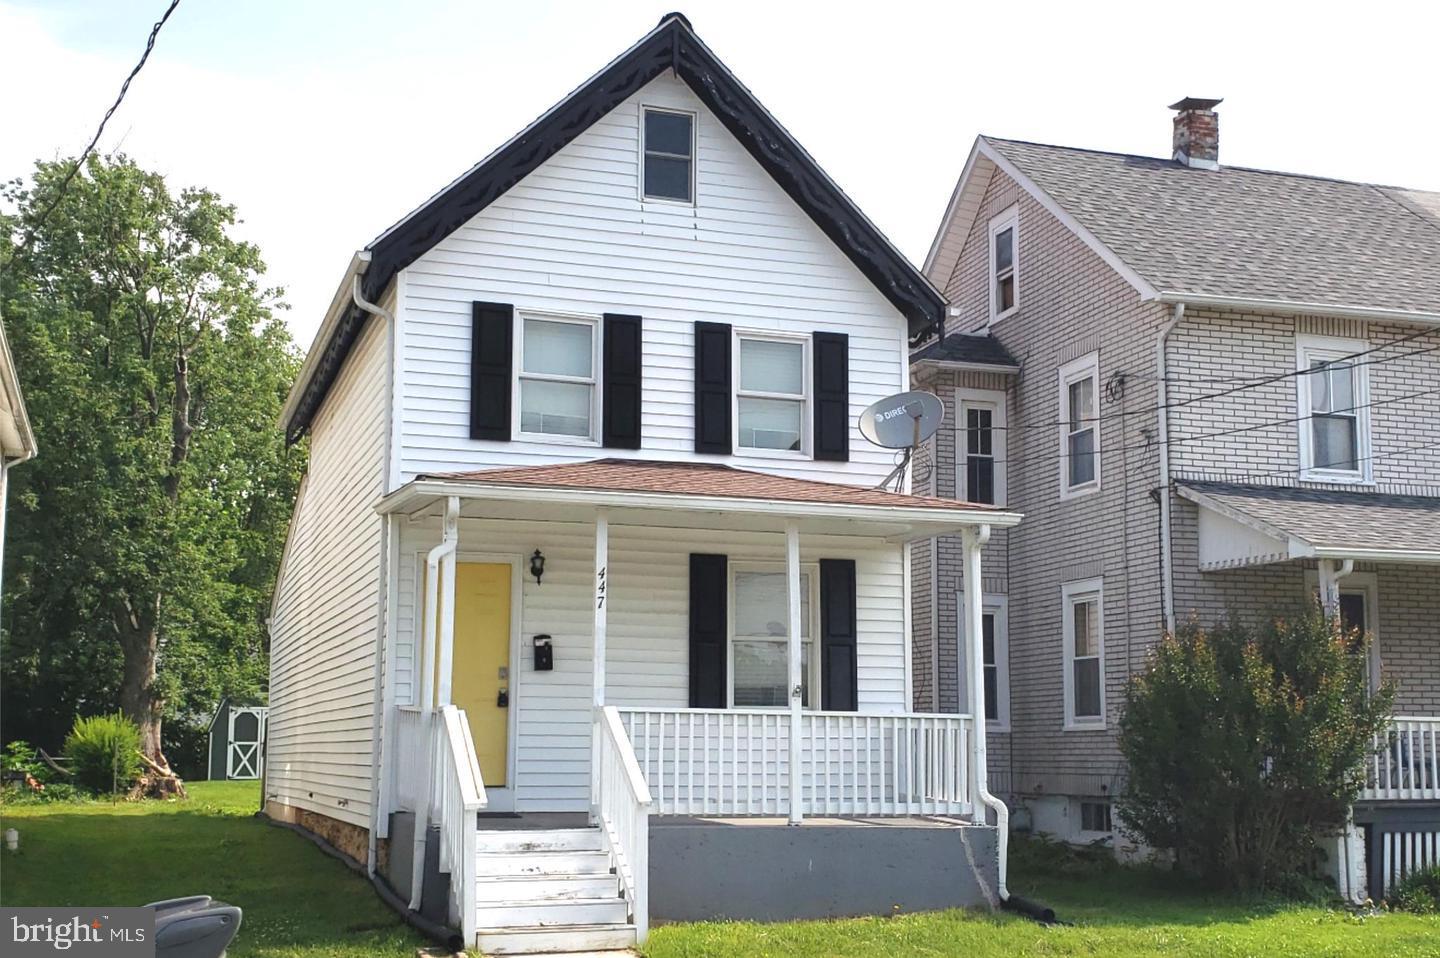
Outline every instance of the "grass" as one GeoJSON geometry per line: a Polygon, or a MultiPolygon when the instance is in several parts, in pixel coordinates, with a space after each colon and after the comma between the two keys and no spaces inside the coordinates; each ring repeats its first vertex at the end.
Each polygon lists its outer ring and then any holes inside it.
{"type": "Polygon", "coordinates": [[[0,806],[0,826],[20,831],[20,850],[0,852],[0,903],[7,905],[130,905],[200,893],[241,906],[243,924],[228,954],[235,958],[412,958],[423,940],[382,903],[369,884],[300,836],[253,817],[259,805],[258,782],[197,782],[186,784],[192,798],[182,802],[110,803],[106,802],[0,806]]]}
{"type": "Polygon", "coordinates": [[[969,958],[1088,956],[1122,958],[1145,956],[1204,956],[1208,958],[1330,958],[1334,956],[1384,956],[1388,958],[1437,958],[1440,954],[1440,917],[1397,914],[1356,917],[1342,909],[1252,900],[1202,893],[1166,870],[1123,867],[1096,857],[1037,842],[1012,843],[1010,892],[1052,906],[1066,926],[1044,927],[1014,915],[955,911],[881,918],[765,924],[742,922],[691,923],[656,927],[645,949],[646,958],[828,958],[832,956],[894,955],[969,958]]]}
{"type": "MultiPolygon", "coordinates": [[[[1440,958],[1440,917],[1392,914],[1360,918],[1338,909],[1202,894],[1167,872],[1122,867],[1052,846],[1020,842],[1012,853],[1011,890],[1054,907],[1069,926],[1046,928],[1010,915],[960,911],[881,918],[763,924],[730,921],[657,926],[645,948],[646,958],[829,958],[833,956],[955,956],[961,958],[1204,956],[1440,958]]],[[[254,782],[191,783],[187,802],[128,804],[94,803],[0,806],[0,828],[16,827],[21,833],[20,851],[0,853],[0,903],[9,906],[126,904],[203,892],[243,907],[245,921],[230,953],[235,958],[411,958],[422,940],[382,904],[366,882],[298,836],[252,817],[259,795],[254,782]]]]}

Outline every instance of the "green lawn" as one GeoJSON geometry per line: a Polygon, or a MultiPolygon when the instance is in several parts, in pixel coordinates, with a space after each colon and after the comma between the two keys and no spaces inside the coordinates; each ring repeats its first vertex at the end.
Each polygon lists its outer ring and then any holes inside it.
{"type": "MultiPolygon", "coordinates": [[[[192,800],[174,803],[0,806],[0,825],[21,831],[21,851],[0,853],[0,904],[135,904],[201,892],[241,905],[246,917],[230,955],[275,958],[410,958],[423,942],[382,904],[368,884],[297,835],[253,818],[259,791],[253,783],[197,783],[190,785],[192,800]]],[[[1012,890],[1055,907],[1069,927],[1045,928],[1014,916],[961,912],[794,924],[708,923],[657,927],[646,948],[647,958],[734,958],[899,955],[987,958],[991,956],[1264,956],[1385,956],[1389,958],[1440,958],[1440,917],[1390,915],[1361,919],[1325,908],[1245,902],[1199,894],[1163,872],[1100,866],[1052,849],[1020,843],[1012,860],[1012,890]]]]}
{"type": "Polygon", "coordinates": [[[186,784],[192,797],[185,802],[107,803],[0,806],[0,828],[16,827],[22,835],[19,852],[0,852],[0,903],[7,905],[129,905],[201,892],[240,906],[245,917],[229,955],[233,958],[387,958],[412,958],[422,939],[381,902],[369,884],[295,834],[253,817],[259,803],[258,782],[198,782],[186,784]]]}

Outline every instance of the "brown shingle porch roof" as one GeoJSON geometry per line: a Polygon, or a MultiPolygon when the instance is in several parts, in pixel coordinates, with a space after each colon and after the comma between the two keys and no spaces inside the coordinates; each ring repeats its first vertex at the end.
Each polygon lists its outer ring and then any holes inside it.
{"type": "Polygon", "coordinates": [[[1006,512],[997,507],[926,496],[910,495],[841,484],[761,473],[720,464],[616,459],[602,459],[581,462],[493,469],[480,471],[427,474],[417,478],[559,488],[772,500],[803,503],[954,510],[959,509],[1006,512]]]}

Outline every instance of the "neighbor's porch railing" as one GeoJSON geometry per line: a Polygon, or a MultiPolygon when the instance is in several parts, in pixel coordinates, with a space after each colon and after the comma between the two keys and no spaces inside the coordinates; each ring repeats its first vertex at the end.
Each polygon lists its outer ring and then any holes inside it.
{"type": "Polygon", "coordinates": [[[1367,775],[1367,783],[1360,800],[1440,800],[1440,717],[1395,717],[1388,728],[1377,736],[1367,775]]]}
{"type": "MultiPolygon", "coordinates": [[[[801,802],[805,815],[969,815],[972,808],[969,777],[970,717],[963,715],[804,712],[801,717],[801,802]]],[[[618,712],[654,801],[654,812],[665,815],[785,815],[789,810],[789,713],[771,710],[621,708],[618,712]]]]}
{"type": "Polygon", "coordinates": [[[648,927],[648,820],[652,807],[652,798],[615,707],[599,707],[594,712],[596,751],[596,816],[615,859],[617,873],[630,907],[631,922],[635,925],[639,941],[644,942],[648,927]]]}

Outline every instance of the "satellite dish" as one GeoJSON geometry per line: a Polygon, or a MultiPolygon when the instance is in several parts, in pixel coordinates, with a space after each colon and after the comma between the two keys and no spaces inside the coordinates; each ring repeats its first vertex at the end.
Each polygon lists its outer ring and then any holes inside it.
{"type": "Polygon", "coordinates": [[[923,391],[910,391],[888,397],[873,404],[863,411],[859,419],[859,430],[866,439],[875,444],[886,448],[911,449],[935,434],[943,421],[944,411],[941,401],[931,393],[923,391]]]}

